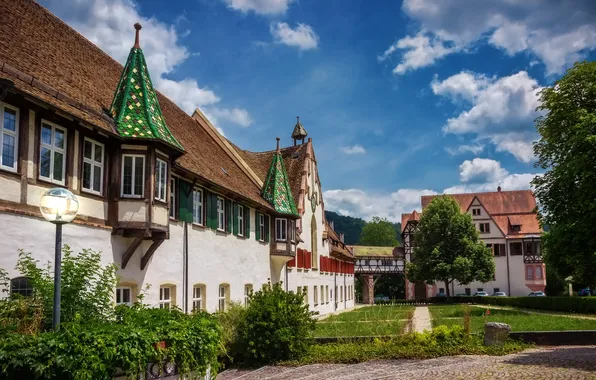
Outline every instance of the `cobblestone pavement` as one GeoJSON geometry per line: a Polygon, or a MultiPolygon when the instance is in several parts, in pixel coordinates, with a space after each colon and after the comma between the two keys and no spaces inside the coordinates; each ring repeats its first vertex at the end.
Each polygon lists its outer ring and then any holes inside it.
{"type": "Polygon", "coordinates": [[[543,347],[501,357],[487,356],[466,356],[448,357],[425,360],[400,360],[374,361],[350,365],[330,364],[318,364],[299,367],[264,367],[254,371],[226,371],[218,376],[216,380],[283,380],[287,379],[314,380],[345,380],[438,379],[457,380],[480,379],[530,379],[534,380],[559,379],[596,379],[596,346],[567,346],[563,347],[543,347]]]}

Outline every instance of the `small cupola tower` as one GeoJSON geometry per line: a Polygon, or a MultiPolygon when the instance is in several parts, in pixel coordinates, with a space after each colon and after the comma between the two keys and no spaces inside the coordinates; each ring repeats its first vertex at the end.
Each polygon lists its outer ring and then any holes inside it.
{"type": "Polygon", "coordinates": [[[300,124],[299,116],[297,116],[297,122],[294,128],[291,136],[294,142],[294,146],[296,146],[297,140],[301,140],[301,144],[302,142],[303,144],[305,139],[308,135],[305,129],[301,123],[300,124]]]}

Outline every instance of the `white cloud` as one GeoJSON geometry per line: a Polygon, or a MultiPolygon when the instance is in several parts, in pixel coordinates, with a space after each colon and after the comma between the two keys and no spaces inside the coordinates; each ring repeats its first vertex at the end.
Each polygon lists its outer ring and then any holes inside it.
{"type": "Polygon", "coordinates": [[[453,156],[466,153],[470,153],[477,154],[483,151],[484,149],[484,145],[477,143],[473,144],[466,144],[455,147],[457,148],[448,147],[444,149],[449,153],[449,154],[453,156]]]}
{"type": "Polygon", "coordinates": [[[285,14],[289,6],[294,0],[223,0],[229,8],[245,13],[252,11],[258,14],[268,15],[285,14]]]}
{"type": "MultiPolygon", "coordinates": [[[[119,62],[124,64],[134,42],[134,32],[133,23],[138,22],[142,24],[142,29],[140,35],[140,45],[143,50],[154,86],[167,96],[186,112],[190,114],[199,106],[209,106],[220,102],[220,98],[213,91],[199,85],[196,79],[188,78],[177,81],[166,78],[168,73],[173,72],[177,66],[186,61],[189,57],[198,54],[191,52],[179,42],[180,35],[173,26],[162,22],[153,17],[149,18],[140,15],[137,4],[131,0],[80,0],[68,2],[61,0],[48,0],[43,3],[64,21],[119,62]]],[[[184,16],[180,16],[176,20],[177,25],[184,16]]],[[[187,34],[189,30],[185,29],[181,34],[187,34]]],[[[248,115],[248,111],[240,110],[248,115]]]]}
{"type": "Polygon", "coordinates": [[[463,100],[469,103],[469,108],[463,111],[458,115],[448,119],[443,128],[443,132],[461,135],[466,134],[475,134],[480,139],[487,139],[495,145],[497,150],[511,153],[520,161],[527,163],[533,161],[532,143],[537,137],[534,125],[534,119],[540,115],[535,109],[539,104],[538,94],[542,87],[523,70],[510,76],[498,78],[488,78],[483,75],[463,71],[442,81],[435,77],[431,83],[431,87],[434,93],[448,98],[454,101],[463,100]]]}
{"type": "Polygon", "coordinates": [[[522,174],[511,174],[501,166],[499,162],[485,159],[477,159],[470,161],[464,161],[460,167],[460,179],[468,181],[437,191],[429,189],[400,189],[391,193],[375,193],[357,189],[349,189],[343,190],[339,189],[325,191],[323,195],[327,210],[337,211],[341,214],[356,217],[360,217],[368,221],[374,216],[385,217],[394,222],[401,222],[401,213],[411,213],[414,209],[420,211],[421,206],[420,202],[423,195],[446,194],[495,191],[500,185],[503,191],[513,190],[530,189],[530,182],[537,174],[526,173],[522,174]],[[471,180],[484,178],[484,182],[475,182],[471,180]]]}
{"type": "Polygon", "coordinates": [[[356,144],[357,145],[350,146],[346,146],[341,148],[342,151],[346,154],[365,154],[366,152],[365,148],[360,145],[356,144]]]}
{"type": "Polygon", "coordinates": [[[305,50],[316,49],[318,46],[319,38],[312,27],[308,25],[300,23],[297,24],[296,28],[292,29],[286,22],[278,22],[270,24],[270,30],[275,42],[298,48],[301,50],[305,50]]]}
{"type": "Polygon", "coordinates": [[[548,74],[561,73],[574,62],[585,57],[587,52],[596,48],[596,9],[590,1],[570,3],[558,0],[539,0],[525,1],[499,0],[492,1],[444,0],[438,2],[434,0],[404,0],[402,10],[414,21],[418,24],[418,31],[412,36],[406,36],[390,46],[382,57],[386,57],[400,52],[400,60],[394,70],[395,74],[403,74],[408,71],[431,65],[437,60],[449,54],[466,51],[478,44],[486,43],[503,50],[508,56],[524,52],[530,54],[544,63],[548,74]]]}
{"type": "Polygon", "coordinates": [[[225,109],[214,107],[210,107],[212,108],[208,108],[208,112],[213,119],[220,120],[222,119],[241,126],[246,127],[250,126],[253,122],[249,114],[246,110],[237,108],[229,109],[225,109]]]}

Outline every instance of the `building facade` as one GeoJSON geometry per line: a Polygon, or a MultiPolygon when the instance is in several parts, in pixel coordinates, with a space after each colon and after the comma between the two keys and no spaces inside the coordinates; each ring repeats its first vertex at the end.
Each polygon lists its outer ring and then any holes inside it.
{"type": "Polygon", "coordinates": [[[353,306],[353,296],[343,287],[338,298],[334,286],[353,277],[347,268],[353,265],[353,257],[325,221],[322,196],[312,141],[299,121],[294,129],[294,146],[282,147],[278,138],[275,150],[256,153],[242,150],[221,136],[198,108],[191,117],[154,89],[141,47],[141,26],[136,23],[134,43],[124,67],[32,0],[0,1],[0,13],[5,21],[0,26],[0,150],[0,229],[6,237],[0,249],[0,265],[21,289],[26,282],[15,269],[19,248],[31,253],[42,263],[53,261],[54,226],[42,219],[38,204],[43,193],[53,187],[65,187],[77,195],[80,205],[78,217],[63,228],[63,241],[76,252],[86,248],[101,251],[104,264],[116,263],[121,281],[113,299],[119,303],[132,303],[144,291],[144,302],[156,307],[178,307],[187,312],[197,309],[209,311],[225,310],[230,301],[245,302],[248,294],[270,282],[283,282],[287,290],[306,290],[305,298],[312,310],[322,313],[353,306]],[[308,251],[317,267],[304,268],[288,265],[304,255],[308,251]],[[325,257],[342,264],[325,272],[318,270],[325,257]]]}
{"type": "MultiPolygon", "coordinates": [[[[537,210],[535,197],[531,190],[511,191],[502,191],[500,187],[494,192],[459,194],[448,194],[458,202],[462,212],[470,214],[483,242],[492,250],[495,263],[495,275],[492,282],[484,283],[473,283],[464,285],[453,282],[451,294],[459,294],[472,295],[479,291],[486,291],[489,295],[498,292],[504,292],[510,296],[526,296],[533,291],[544,291],[546,286],[546,269],[541,257],[540,246],[542,231],[537,219],[537,210]]],[[[412,214],[402,214],[402,234],[406,259],[409,261],[415,259],[415,247],[414,234],[421,215],[414,210],[412,214]]],[[[409,299],[430,297],[445,292],[443,283],[429,286],[419,283],[406,283],[406,294],[409,299]]],[[[435,196],[422,196],[421,200],[422,212],[435,196]]]]}

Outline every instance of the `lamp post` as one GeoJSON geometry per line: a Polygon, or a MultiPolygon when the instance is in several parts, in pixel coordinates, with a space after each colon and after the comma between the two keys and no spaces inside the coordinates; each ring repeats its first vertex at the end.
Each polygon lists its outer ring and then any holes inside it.
{"type": "Polygon", "coordinates": [[[53,188],[45,192],[42,196],[40,202],[40,210],[44,218],[48,221],[56,225],[55,246],[54,294],[54,298],[52,328],[56,331],[59,329],[60,319],[61,285],[61,257],[62,235],[62,225],[70,222],[76,217],[79,207],[79,202],[75,195],[68,190],[63,188],[53,188]]]}

